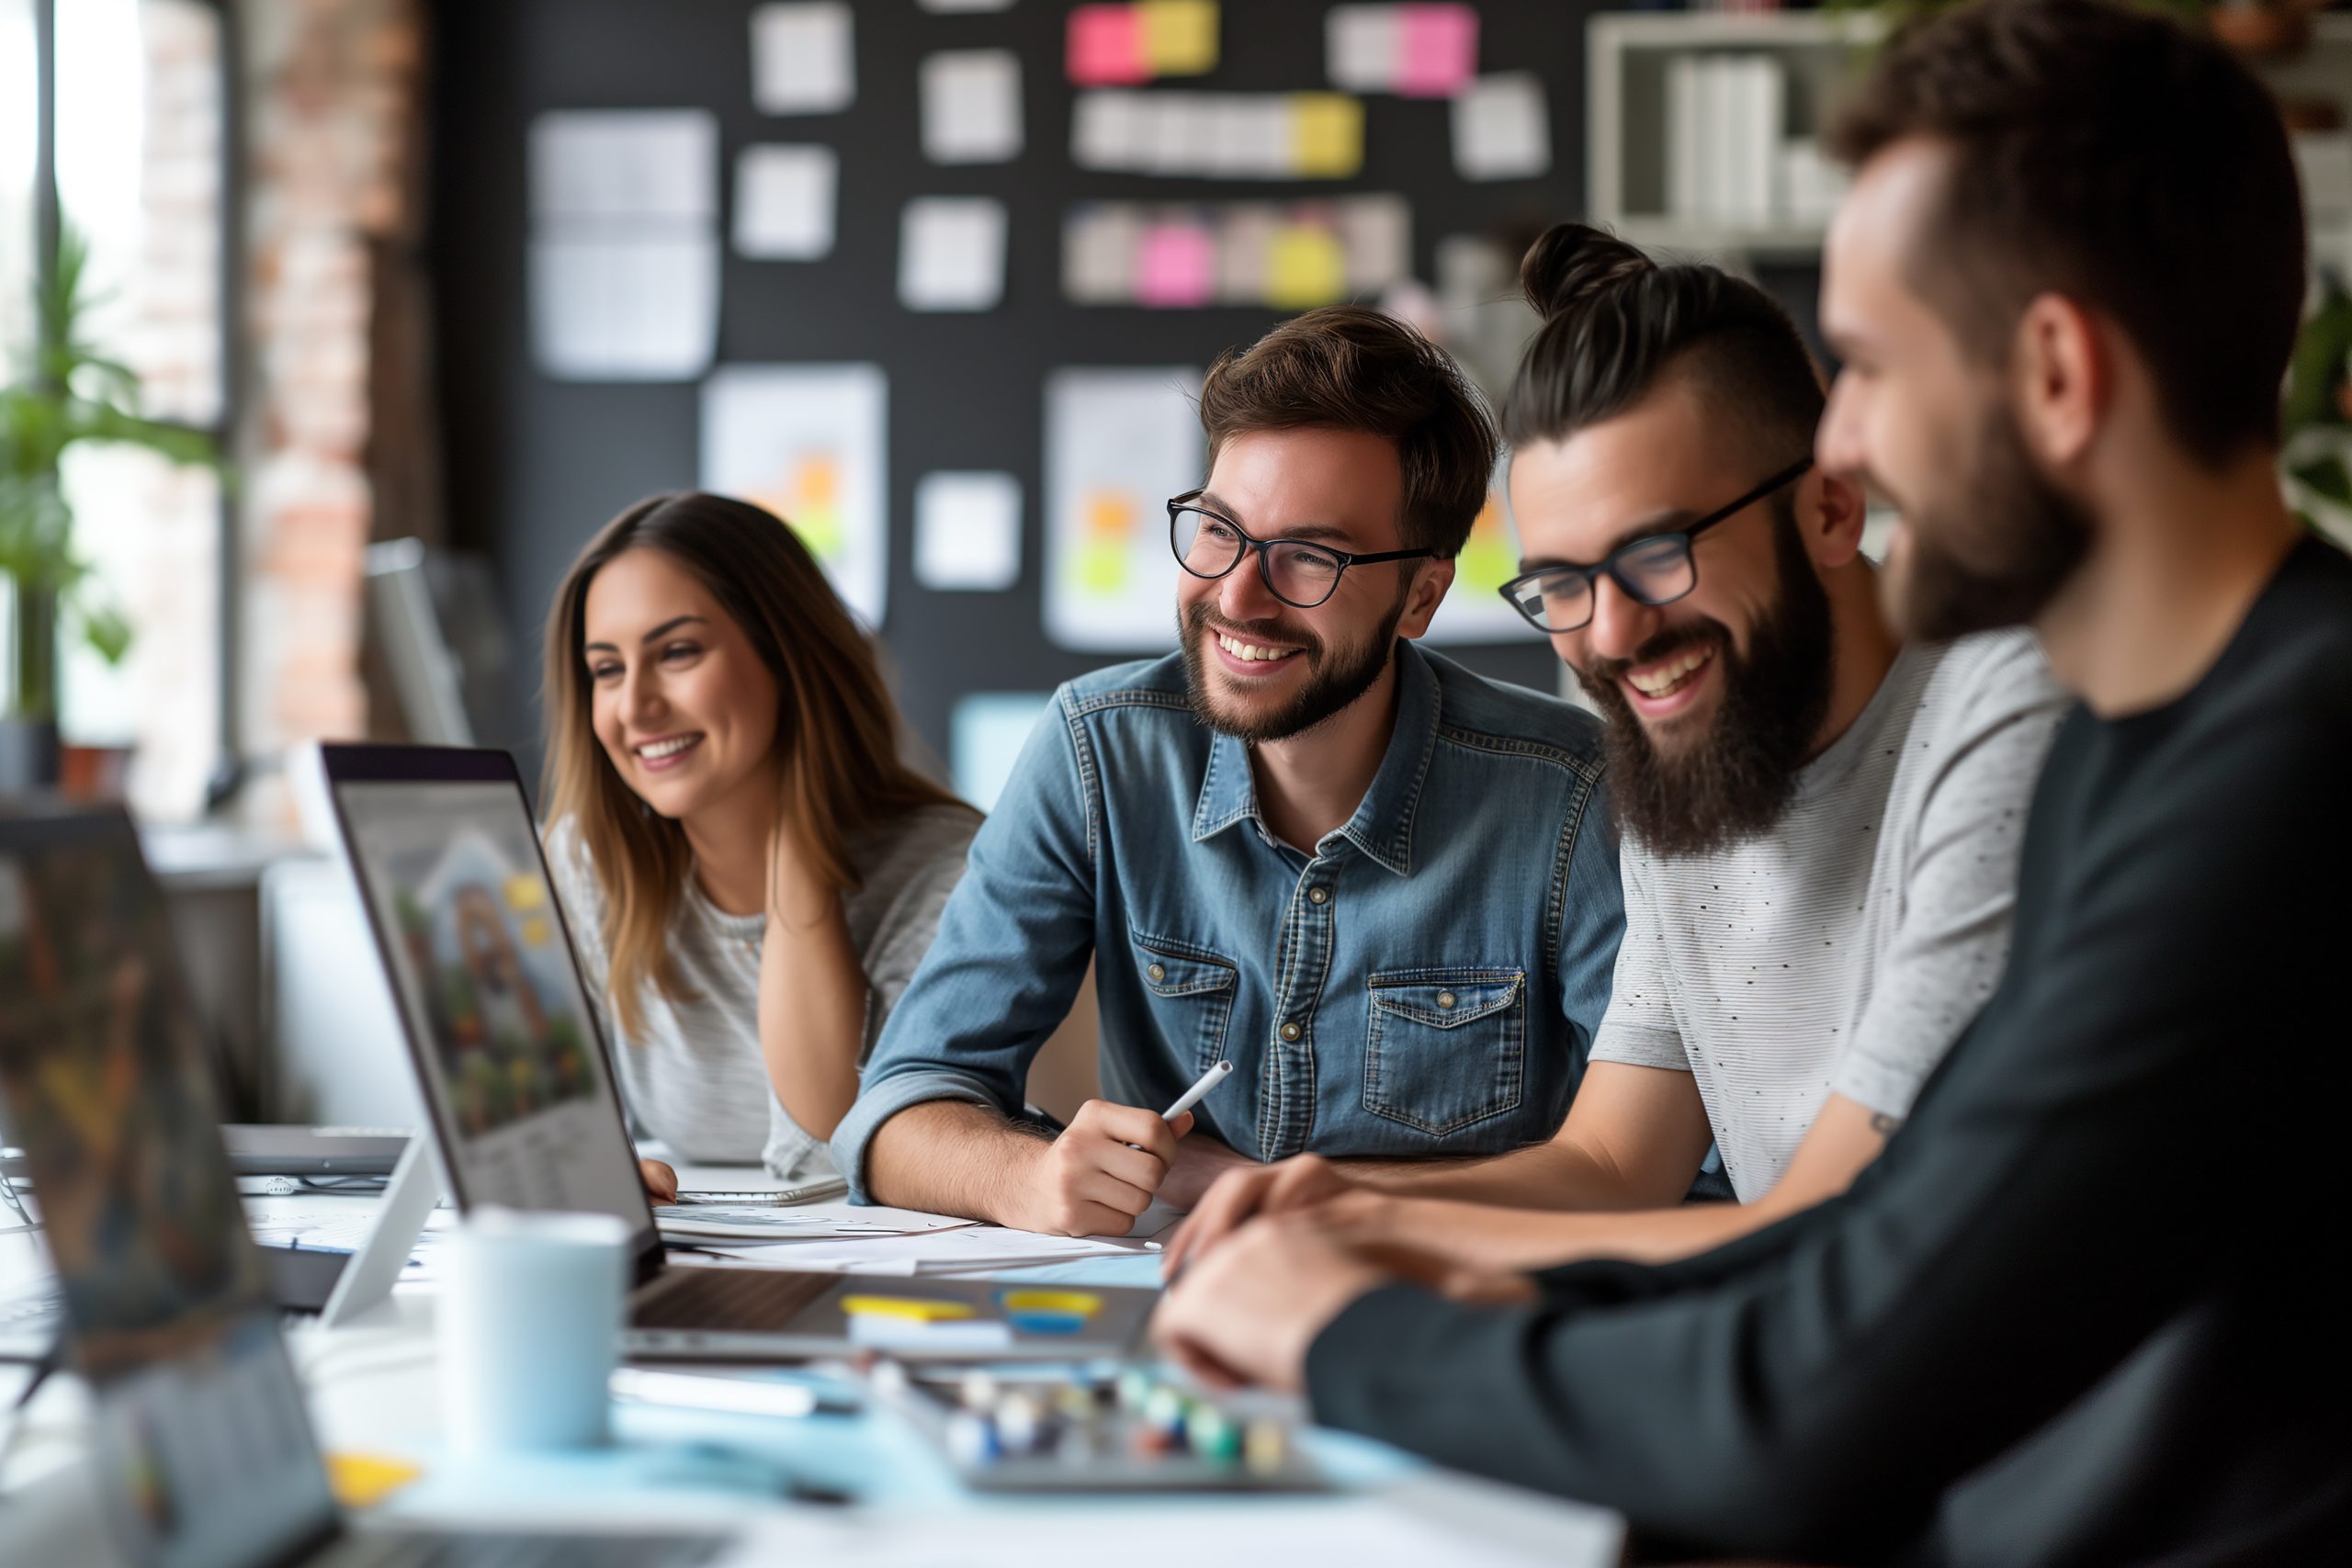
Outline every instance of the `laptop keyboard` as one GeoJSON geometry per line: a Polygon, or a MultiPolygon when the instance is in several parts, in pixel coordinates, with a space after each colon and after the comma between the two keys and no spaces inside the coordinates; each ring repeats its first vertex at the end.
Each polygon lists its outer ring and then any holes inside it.
{"type": "Polygon", "coordinates": [[[837,1276],[764,1269],[689,1267],[668,1270],[663,1283],[631,1305],[630,1325],[634,1328],[696,1330],[714,1332],[768,1332],[783,1330],[807,1306],[838,1283],[837,1276]]]}
{"type": "Polygon", "coordinates": [[[322,1558],[314,1560],[314,1568],[693,1568],[712,1561],[728,1542],[718,1536],[594,1536],[491,1532],[457,1534],[410,1529],[372,1529],[351,1534],[322,1558]]]}

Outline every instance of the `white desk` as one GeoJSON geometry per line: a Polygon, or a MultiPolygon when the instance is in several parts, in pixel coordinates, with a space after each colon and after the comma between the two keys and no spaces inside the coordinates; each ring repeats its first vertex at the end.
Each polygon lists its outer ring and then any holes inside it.
{"type": "MultiPolygon", "coordinates": [[[[1182,1560],[1192,1567],[1275,1561],[1543,1562],[1564,1568],[1619,1562],[1623,1530],[1614,1516],[1433,1469],[1386,1446],[1318,1430],[1308,1438],[1317,1459],[1343,1489],[1339,1496],[989,1500],[965,1492],[918,1434],[890,1412],[784,1420],[617,1405],[615,1443],[592,1453],[454,1461],[442,1449],[431,1283],[418,1280],[350,1326],[331,1334],[297,1325],[290,1334],[323,1449],[411,1461],[424,1473],[379,1505],[389,1514],[422,1518],[627,1528],[735,1523],[751,1531],[742,1563],[780,1562],[786,1550],[883,1566],[952,1562],[964,1568],[1077,1562],[1079,1551],[1127,1564],[1182,1560]],[[793,1482],[852,1494],[855,1506],[831,1507],[785,1501],[793,1482]]],[[[27,1544],[26,1530],[60,1529],[49,1516],[86,1505],[64,1479],[81,1449],[85,1398],[72,1378],[59,1377],[34,1400],[1,1486],[16,1490],[47,1473],[40,1508],[0,1506],[0,1562],[62,1561],[27,1544]]],[[[1129,1256],[1021,1270],[1018,1277],[1114,1284],[1151,1284],[1158,1260],[1129,1256]]],[[[29,1236],[0,1236],[0,1300],[47,1270],[29,1236]]],[[[320,1197],[257,1201],[255,1219],[296,1204],[316,1208],[320,1197]]],[[[24,1371],[0,1366],[0,1407],[13,1400],[24,1371]]]]}

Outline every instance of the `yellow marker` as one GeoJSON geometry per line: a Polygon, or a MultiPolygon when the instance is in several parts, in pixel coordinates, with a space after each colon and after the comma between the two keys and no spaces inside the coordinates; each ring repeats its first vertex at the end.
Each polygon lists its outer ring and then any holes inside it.
{"type": "Polygon", "coordinates": [[[1100,1311],[1102,1303],[1099,1296],[1088,1292],[1045,1290],[1023,1290],[1004,1292],[1000,1299],[1006,1309],[1012,1312],[1038,1312],[1090,1316],[1100,1311]]]}
{"type": "Polygon", "coordinates": [[[1153,75],[1193,75],[1209,73],[1217,64],[1219,6],[1214,0],[1142,0],[1138,6],[1145,62],[1153,75]]]}
{"type": "Polygon", "coordinates": [[[1337,237],[1327,229],[1295,224],[1276,231],[1269,250],[1266,303],[1279,309],[1305,309],[1332,303],[1345,298],[1345,255],[1337,237]]]}
{"type": "Polygon", "coordinates": [[[915,1322],[939,1322],[967,1319],[975,1316],[975,1309],[968,1303],[948,1300],[865,1295],[843,1296],[840,1304],[845,1314],[887,1316],[915,1322]]]}
{"type": "Polygon", "coordinates": [[[1359,173],[1363,160],[1363,108],[1360,99],[1341,94],[1313,93],[1292,95],[1289,100],[1292,174],[1305,177],[1347,178],[1359,173]]]}
{"type": "Polygon", "coordinates": [[[505,878],[503,888],[503,897],[509,909],[519,912],[543,908],[545,900],[544,889],[538,877],[529,874],[518,874],[505,878]]]}
{"type": "Polygon", "coordinates": [[[369,1507],[419,1477],[423,1472],[419,1466],[393,1459],[354,1452],[333,1452],[327,1455],[328,1472],[334,1498],[344,1507],[356,1510],[369,1507]]]}

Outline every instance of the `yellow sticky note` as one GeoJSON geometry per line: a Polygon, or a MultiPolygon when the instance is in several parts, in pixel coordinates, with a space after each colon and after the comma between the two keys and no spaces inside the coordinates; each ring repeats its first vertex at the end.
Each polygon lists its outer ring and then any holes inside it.
{"type": "Polygon", "coordinates": [[[1122,546],[1089,539],[1079,546],[1074,560],[1075,573],[1080,589],[1089,595],[1112,596],[1122,592],[1127,584],[1129,554],[1122,546]]]}
{"type": "Polygon", "coordinates": [[[1014,1312],[1049,1313],[1090,1316],[1100,1311],[1102,1298],[1091,1292],[1048,1290],[1016,1290],[1003,1292],[1000,1298],[1006,1309],[1014,1312]]]}
{"type": "Polygon", "coordinates": [[[1293,224],[1277,231],[1269,248],[1266,303],[1279,309],[1300,310],[1332,303],[1345,298],[1345,254],[1336,235],[1325,229],[1293,224]]]}
{"type": "Polygon", "coordinates": [[[975,1309],[968,1303],[943,1299],[898,1297],[868,1295],[852,1295],[842,1298],[840,1304],[844,1314],[854,1316],[875,1315],[921,1322],[938,1322],[966,1319],[975,1315],[975,1309]]]}
{"type": "Polygon", "coordinates": [[[503,894],[509,909],[520,912],[543,908],[545,900],[545,890],[537,876],[527,873],[513,874],[505,879],[503,887],[503,894]]]}
{"type": "Polygon", "coordinates": [[[534,949],[548,946],[553,933],[548,920],[544,916],[530,916],[521,922],[520,933],[522,943],[534,949]]]}
{"type": "Polygon", "coordinates": [[[1476,518],[1470,534],[1456,558],[1456,584],[1479,595],[1497,590],[1517,572],[1517,558],[1506,528],[1498,498],[1490,491],[1487,503],[1476,518]]]}
{"type": "Polygon", "coordinates": [[[326,1456],[329,1478],[335,1499],[344,1508],[364,1510],[409,1483],[424,1473],[417,1465],[384,1457],[351,1452],[331,1452],[326,1456]]]}
{"type": "Polygon", "coordinates": [[[846,532],[840,514],[829,506],[806,509],[789,517],[790,523],[812,555],[821,561],[830,562],[839,559],[846,547],[846,532]]]}
{"type": "Polygon", "coordinates": [[[1289,99],[1293,173],[1300,176],[1340,178],[1351,177],[1361,170],[1363,155],[1363,109],[1361,100],[1346,95],[1324,93],[1295,94],[1289,99]]]}
{"type": "Polygon", "coordinates": [[[1188,75],[1206,73],[1217,64],[1219,6],[1214,0],[1142,0],[1138,6],[1146,62],[1154,75],[1188,75]]]}

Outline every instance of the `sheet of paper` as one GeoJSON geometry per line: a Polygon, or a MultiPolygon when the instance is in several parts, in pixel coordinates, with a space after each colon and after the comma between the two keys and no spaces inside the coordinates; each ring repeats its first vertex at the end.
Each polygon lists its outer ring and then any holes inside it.
{"type": "Polygon", "coordinates": [[[671,238],[617,236],[535,239],[530,245],[530,308],[535,359],[552,378],[573,380],[683,381],[701,376],[713,361],[718,330],[719,247],[714,235],[671,238]]]}
{"type": "Polygon", "coordinates": [[[908,203],[902,216],[898,290],[901,303],[909,310],[930,311],[977,311],[992,310],[1002,300],[1006,261],[1007,215],[1003,203],[991,197],[921,197],[908,203]]]}
{"type": "Polygon", "coordinates": [[[1023,746],[1051,704],[1050,693],[975,693],[956,701],[950,716],[950,756],[956,794],[983,811],[992,811],[1023,746]]]}
{"type": "Polygon", "coordinates": [[[1494,180],[1539,177],[1550,171],[1551,158],[1548,110],[1542,76],[1529,71],[1480,77],[1451,105],[1454,163],[1459,173],[1468,180],[1494,180]]]}
{"type": "Polygon", "coordinates": [[[1012,474],[998,472],[939,471],[924,475],[916,484],[914,567],[917,581],[933,591],[993,592],[1008,589],[1019,579],[1021,555],[1022,495],[1019,481],[1012,474]]]}
{"type": "Polygon", "coordinates": [[[841,0],[797,0],[760,5],[751,15],[753,104],[761,112],[776,115],[830,113],[846,109],[854,100],[854,53],[851,7],[841,0]]]}
{"type": "Polygon", "coordinates": [[[925,57],[920,68],[922,137],[926,158],[943,164],[1003,163],[1019,155],[1023,144],[1019,57],[1005,49],[941,51],[925,57]]]}
{"type": "MultiPolygon", "coordinates": [[[[944,1215],[853,1204],[844,1200],[814,1203],[768,1206],[707,1205],[657,1206],[654,1213],[663,1231],[690,1235],[697,1225],[725,1224],[733,1232],[757,1230],[764,1240],[782,1242],[866,1239],[923,1235],[963,1227],[973,1222],[944,1215]]],[[[736,1240],[753,1240],[738,1233],[736,1240]]]]}
{"type": "Polygon", "coordinates": [[[1398,5],[1337,5],[1325,15],[1327,75],[1332,85],[1355,94],[1392,91],[1400,74],[1400,50],[1403,31],[1398,5]]]}
{"type": "Polygon", "coordinates": [[[1269,204],[1243,203],[1228,206],[1218,234],[1217,298],[1227,304],[1262,304],[1267,301],[1273,239],[1283,226],[1279,209],[1269,204]]]}
{"type": "Polygon", "coordinates": [[[922,8],[927,11],[944,14],[993,12],[1008,9],[1013,0],[917,0],[922,8]]]}
{"type": "Polygon", "coordinates": [[[1059,647],[1086,651],[1154,651],[1172,645],[1176,564],[1169,547],[1165,501],[1203,482],[1203,440],[1193,402],[1202,380],[1197,368],[1064,369],[1050,374],[1046,386],[1046,540],[1044,616],[1047,637],[1059,647]]]}
{"type": "Polygon", "coordinates": [[[1487,502],[1474,522],[1470,536],[1456,558],[1454,581],[1432,620],[1424,640],[1436,644],[1524,643],[1530,632],[1524,621],[1498,592],[1501,584],[1519,572],[1519,547],[1505,496],[1503,469],[1498,468],[1487,502]]]}
{"type": "Polygon", "coordinates": [[[883,624],[888,577],[887,377],[876,365],[753,365],[720,367],[705,381],[702,393],[701,489],[753,502],[786,520],[815,556],[846,605],[871,627],[883,624]]]}
{"type": "Polygon", "coordinates": [[[606,224],[661,229],[696,227],[712,221],[718,210],[718,128],[715,117],[700,109],[554,111],[537,116],[529,131],[530,208],[535,225],[606,224]]]}
{"type": "Polygon", "coordinates": [[[1077,94],[1072,107],[1071,159],[1078,166],[1091,170],[1123,170],[1135,168],[1141,160],[1147,134],[1147,121],[1153,117],[1146,96],[1124,91],[1106,90],[1077,94]]]}
{"type": "Polygon", "coordinates": [[[830,255],[834,248],[839,175],[839,156],[831,147],[772,145],[750,145],[738,156],[733,243],[740,254],[761,260],[815,260],[830,255]]]}
{"type": "Polygon", "coordinates": [[[1217,101],[1206,130],[1205,172],[1238,178],[1271,179],[1288,177],[1294,173],[1295,134],[1293,100],[1280,95],[1227,95],[1217,101]]]}
{"type": "MultiPolygon", "coordinates": [[[[1064,1501],[992,1502],[985,1514],[876,1515],[844,1526],[837,1559],[866,1568],[1023,1568],[1096,1562],[1113,1539],[1120,1568],[1193,1568],[1231,1562],[1343,1563],[1355,1568],[1612,1568],[1623,1560],[1626,1521],[1610,1511],[1447,1472],[1408,1475],[1372,1491],[1326,1496],[1255,1498],[1216,1506],[1124,1497],[1113,1515],[1064,1501]]],[[[789,1520],[770,1545],[756,1527],[741,1557],[727,1558],[724,1568],[787,1561],[808,1553],[806,1535],[789,1520]]]]}
{"type": "Polygon", "coordinates": [[[765,1266],[828,1272],[853,1272],[906,1276],[987,1276],[1011,1269],[1100,1258],[1157,1253],[1159,1243],[1149,1239],[1053,1236],[983,1224],[919,1235],[794,1242],[728,1244],[727,1249],[765,1266]]]}

